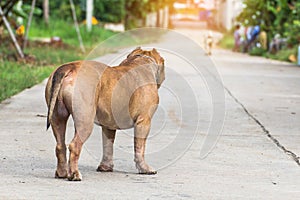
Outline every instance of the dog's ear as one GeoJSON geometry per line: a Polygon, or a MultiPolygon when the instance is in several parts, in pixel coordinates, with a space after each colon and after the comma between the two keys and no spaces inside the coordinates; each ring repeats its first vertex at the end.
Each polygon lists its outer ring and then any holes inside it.
{"type": "Polygon", "coordinates": [[[163,59],[160,55],[160,54],[154,47],[151,51],[151,57],[155,59],[158,65],[159,63],[159,65],[163,64],[164,60],[163,59]]]}
{"type": "Polygon", "coordinates": [[[142,47],[138,47],[132,51],[127,57],[128,58],[132,56],[140,53],[144,51],[140,48],[142,47]]]}
{"type": "Polygon", "coordinates": [[[157,52],[156,48],[153,48],[152,51],[154,54],[158,54],[159,56],[158,50],[157,52]]]}
{"type": "Polygon", "coordinates": [[[159,56],[160,58],[160,55],[156,49],[154,48],[150,51],[149,52],[150,55],[148,56],[150,56],[156,60],[159,56]]]}
{"type": "Polygon", "coordinates": [[[165,79],[164,63],[164,59],[163,59],[158,51],[154,48],[150,51],[151,58],[155,59],[155,60],[158,66],[157,74],[156,75],[156,80],[158,87],[159,88],[162,83],[165,79]]]}

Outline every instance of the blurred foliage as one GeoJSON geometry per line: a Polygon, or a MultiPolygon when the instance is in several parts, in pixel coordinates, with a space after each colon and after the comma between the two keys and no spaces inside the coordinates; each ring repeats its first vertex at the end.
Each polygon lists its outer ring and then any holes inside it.
{"type": "MultiPolygon", "coordinates": [[[[131,29],[143,25],[144,21],[148,12],[157,12],[161,8],[168,5],[172,10],[172,6],[175,0],[94,0],[94,10],[93,15],[101,22],[105,22],[120,23],[124,22],[126,29],[131,29]]],[[[63,19],[66,21],[71,21],[72,19],[70,4],[68,0],[63,1],[59,0],[49,0],[49,7],[51,19],[63,19]]],[[[80,22],[85,19],[86,9],[86,0],[73,0],[75,5],[76,14],[80,22]]],[[[43,0],[36,0],[36,7],[41,11],[43,7],[43,0]]],[[[30,6],[32,0],[23,0],[23,7],[30,6]]],[[[38,13],[35,13],[35,16],[42,19],[42,12],[38,13]]]]}
{"type": "MultiPolygon", "coordinates": [[[[69,0],[59,1],[61,0],[49,0],[49,9],[50,15],[53,20],[58,19],[63,19],[66,21],[72,21],[72,13],[70,4],[69,0]]],[[[83,20],[79,17],[82,15],[82,11],[80,7],[80,0],[73,0],[75,8],[75,12],[78,19],[79,21],[83,20]]],[[[42,8],[42,6],[43,0],[37,0],[37,5],[42,8]]]]}
{"type": "MultiPolygon", "coordinates": [[[[94,0],[94,16],[101,21],[107,22],[120,23],[124,19],[125,13],[125,8],[124,10],[125,4],[125,0],[94,0]]],[[[85,2],[87,0],[81,0],[85,2]]]]}
{"type": "Polygon", "coordinates": [[[145,19],[146,15],[146,11],[145,9],[147,2],[147,0],[126,0],[125,5],[125,9],[126,13],[125,18],[125,28],[126,30],[134,28],[139,26],[139,23],[143,22],[141,20],[145,19]]]}
{"type": "MultiPolygon", "coordinates": [[[[86,55],[82,53],[78,47],[79,46],[75,29],[72,18],[71,8],[68,0],[49,0],[50,22],[47,26],[43,21],[43,0],[37,0],[32,23],[29,33],[29,41],[27,47],[24,52],[26,56],[29,56],[33,59],[27,63],[22,61],[18,61],[14,47],[5,30],[0,33],[0,66],[0,102],[5,99],[21,91],[22,90],[38,83],[47,77],[55,67],[63,63],[80,59],[84,59],[86,55]],[[62,43],[57,45],[46,43],[44,39],[48,39],[55,36],[61,39],[62,43]]],[[[154,12],[161,8],[167,3],[173,0],[94,0],[94,16],[102,22],[125,22],[129,15],[133,25],[129,28],[134,28],[138,25],[137,21],[143,20],[148,12],[154,12]]],[[[24,20],[22,25],[26,25],[27,19],[31,6],[32,0],[24,0],[21,6],[21,10],[14,7],[19,0],[0,1],[1,8],[5,7],[5,11],[12,26],[16,29],[16,22],[17,17],[22,16],[24,20]]],[[[83,42],[88,52],[98,44],[116,33],[102,28],[101,26],[97,25],[89,33],[83,24],[80,24],[83,42]]],[[[134,43],[138,42],[145,43],[156,41],[159,35],[152,35],[148,32],[138,38],[142,40],[124,41],[121,44],[119,40],[112,44],[117,50],[119,46],[130,46],[134,43]]],[[[78,19],[80,23],[85,19],[86,5],[86,0],[73,0],[75,5],[76,14],[78,19]]],[[[0,27],[3,22],[0,18],[0,27]]]]}
{"type": "MultiPolygon", "coordinates": [[[[22,24],[22,20],[25,19],[27,19],[29,13],[31,9],[31,5],[29,4],[23,4],[22,1],[14,0],[10,0],[12,1],[0,1],[0,5],[3,11],[4,15],[8,20],[11,24],[13,28],[17,28],[18,26],[22,24]]],[[[33,11],[34,14],[40,14],[42,13],[41,9],[37,8],[36,7],[33,11]]],[[[3,21],[0,16],[0,25],[4,24],[3,23],[3,21]]],[[[26,0],[24,1],[27,2],[26,0]]]]}
{"type": "Polygon", "coordinates": [[[250,55],[255,56],[264,56],[266,53],[268,51],[262,48],[255,47],[253,48],[249,51],[249,53],[250,55]]]}
{"type": "Polygon", "coordinates": [[[300,0],[259,0],[261,1],[253,0],[244,0],[244,6],[245,6],[243,10],[237,18],[237,21],[241,22],[245,26],[249,26],[260,25],[262,30],[266,31],[268,35],[268,38],[273,38],[275,34],[279,33],[282,36],[288,39],[288,43],[290,46],[297,45],[300,41],[300,0]]]}
{"type": "Polygon", "coordinates": [[[176,0],[125,0],[125,26],[126,30],[138,27],[143,25],[146,17],[147,13],[152,12],[156,12],[165,6],[173,7],[172,6],[175,1],[176,0]]]}
{"type": "MultiPolygon", "coordinates": [[[[264,56],[268,58],[275,59],[282,61],[284,61],[293,62],[290,60],[290,56],[293,55],[297,55],[297,51],[298,47],[297,46],[293,46],[295,47],[288,49],[284,49],[279,51],[275,54],[270,53],[266,53],[264,56]]],[[[295,60],[294,62],[296,62],[295,60]]]]}

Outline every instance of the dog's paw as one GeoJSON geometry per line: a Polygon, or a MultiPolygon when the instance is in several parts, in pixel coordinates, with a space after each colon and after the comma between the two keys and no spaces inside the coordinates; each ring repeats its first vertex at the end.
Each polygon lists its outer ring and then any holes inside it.
{"type": "Polygon", "coordinates": [[[138,170],[139,174],[149,175],[153,175],[157,174],[157,171],[151,167],[144,163],[145,164],[140,165],[142,164],[136,164],[136,166],[138,170]]]}
{"type": "Polygon", "coordinates": [[[77,172],[74,172],[68,175],[68,180],[71,181],[81,181],[82,180],[82,176],[80,172],[79,171],[75,171],[77,172]]]}
{"type": "Polygon", "coordinates": [[[144,171],[146,170],[142,170],[140,171],[139,169],[139,174],[148,175],[153,175],[157,174],[157,171],[155,170],[148,170],[144,171]]]}
{"type": "Polygon", "coordinates": [[[55,178],[60,178],[58,179],[62,178],[61,179],[69,177],[68,176],[68,174],[66,169],[61,170],[57,169],[55,172],[55,178]]]}
{"type": "Polygon", "coordinates": [[[97,169],[98,172],[113,172],[113,165],[110,165],[100,164],[97,169]]]}

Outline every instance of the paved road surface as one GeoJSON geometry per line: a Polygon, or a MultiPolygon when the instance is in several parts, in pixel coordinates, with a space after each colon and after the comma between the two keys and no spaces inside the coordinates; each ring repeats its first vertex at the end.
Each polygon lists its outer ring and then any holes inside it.
{"type": "MultiPolygon", "coordinates": [[[[54,179],[55,164],[56,160],[54,154],[55,142],[51,131],[45,132],[45,121],[46,107],[43,95],[45,82],[26,90],[0,104],[0,174],[2,180],[0,186],[0,199],[51,199],[55,198],[66,199],[300,199],[300,167],[297,163],[300,152],[299,144],[300,140],[300,68],[293,65],[217,49],[213,49],[213,54],[210,58],[193,46],[181,51],[195,58],[199,58],[208,70],[213,70],[215,64],[224,83],[226,114],[221,134],[213,150],[204,158],[199,157],[213,116],[212,100],[213,91],[209,91],[207,84],[214,76],[203,73],[201,79],[188,62],[179,59],[171,53],[163,52],[168,67],[165,87],[160,91],[161,105],[154,118],[152,134],[149,139],[147,149],[149,163],[159,170],[157,175],[151,176],[138,175],[134,166],[132,153],[132,131],[123,131],[117,134],[115,164],[116,173],[97,173],[96,169],[101,157],[101,142],[100,129],[95,127],[94,132],[86,144],[79,162],[79,167],[83,175],[83,182],[69,182],[65,180],[54,179]],[[180,138],[182,142],[173,144],[176,138],[180,138]]],[[[175,51],[185,47],[185,43],[167,34],[158,46],[166,44],[175,51]]],[[[199,35],[206,34],[199,30],[180,29],[179,31],[200,43],[199,35]]],[[[68,142],[72,138],[73,132],[71,121],[68,128],[68,142]]],[[[114,54],[100,58],[106,62],[114,54]]],[[[216,102],[222,102],[221,98],[216,102]]]]}

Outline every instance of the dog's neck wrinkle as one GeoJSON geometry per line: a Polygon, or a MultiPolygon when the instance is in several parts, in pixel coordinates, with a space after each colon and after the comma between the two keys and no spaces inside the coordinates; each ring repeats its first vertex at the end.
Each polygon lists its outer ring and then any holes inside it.
{"type": "Polygon", "coordinates": [[[138,58],[147,58],[151,61],[153,65],[150,66],[154,66],[156,67],[151,67],[153,73],[157,84],[159,83],[159,76],[158,78],[159,74],[159,67],[157,63],[154,58],[151,57],[147,55],[141,54],[136,54],[138,55],[134,55],[138,58]]]}
{"type": "Polygon", "coordinates": [[[150,59],[152,63],[153,62],[156,66],[157,64],[157,63],[154,58],[151,57],[147,55],[142,54],[138,54],[134,56],[138,57],[142,57],[150,59]]]}
{"type": "Polygon", "coordinates": [[[124,66],[130,66],[136,67],[141,65],[150,64],[152,72],[153,72],[155,79],[156,83],[159,84],[159,67],[157,63],[154,58],[151,57],[147,55],[141,54],[137,54],[132,57],[128,58],[127,59],[124,63],[120,63],[124,66]],[[138,59],[141,58],[147,58],[147,62],[145,59],[138,59]]]}
{"type": "Polygon", "coordinates": [[[143,54],[138,54],[136,55],[135,55],[126,59],[126,61],[121,64],[125,66],[126,66],[134,64],[134,65],[147,64],[150,62],[148,61],[147,61],[144,59],[142,60],[138,58],[146,58],[151,61],[151,63],[155,64],[156,66],[157,64],[154,58],[151,57],[143,54]]]}

